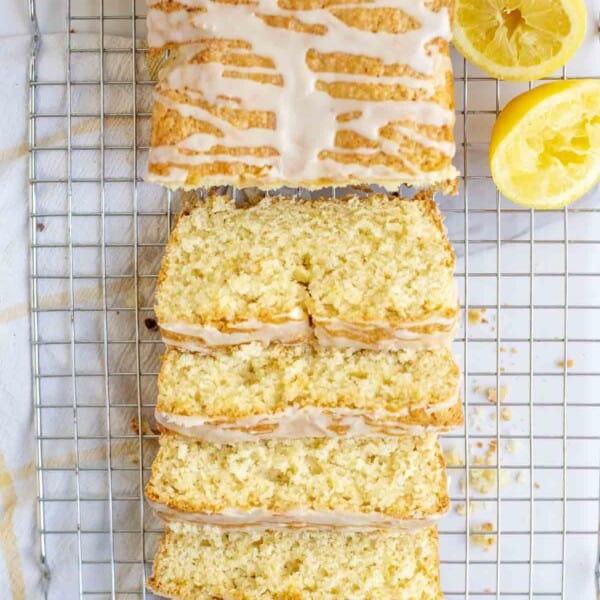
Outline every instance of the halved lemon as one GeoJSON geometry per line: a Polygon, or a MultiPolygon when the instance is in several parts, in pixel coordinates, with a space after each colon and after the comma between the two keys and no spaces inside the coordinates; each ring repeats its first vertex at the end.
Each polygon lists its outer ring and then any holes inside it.
{"type": "Polygon", "coordinates": [[[547,76],[561,67],[572,57],[585,36],[587,16],[584,0],[456,0],[453,34],[455,46],[467,59],[495,78],[517,81],[536,80],[547,76]]]}
{"type": "Polygon", "coordinates": [[[567,205],[580,197],[600,181],[600,79],[580,79],[555,82],[540,86],[516,97],[502,110],[493,128],[489,156],[491,173],[497,188],[510,200],[531,208],[552,209],[567,205]]]}

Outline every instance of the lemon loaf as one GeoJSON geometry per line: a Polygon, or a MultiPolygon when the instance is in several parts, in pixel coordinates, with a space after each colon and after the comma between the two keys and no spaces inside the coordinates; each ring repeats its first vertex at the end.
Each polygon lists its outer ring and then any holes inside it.
{"type": "Polygon", "coordinates": [[[183,523],[171,523],[167,527],[154,561],[153,571],[148,583],[152,591],[164,597],[183,600],[284,600],[334,600],[354,598],[364,600],[443,600],[439,577],[438,535],[433,527],[410,533],[397,531],[361,532],[299,530],[295,531],[224,531],[217,528],[183,523]]]}
{"type": "Polygon", "coordinates": [[[273,345],[265,349],[255,342],[243,346],[221,350],[212,354],[191,353],[169,348],[163,357],[159,376],[156,420],[162,426],[183,435],[211,442],[230,443],[265,438],[388,436],[429,431],[446,431],[462,424],[462,405],[459,398],[459,368],[449,349],[444,347],[423,351],[405,350],[384,353],[332,348],[316,348],[309,345],[273,345]]]}
{"type": "Polygon", "coordinates": [[[432,195],[421,191],[413,200],[382,195],[303,201],[285,197],[265,198],[248,208],[237,208],[228,197],[214,197],[184,211],[169,241],[159,276],[155,309],[165,343],[196,351],[253,341],[295,343],[316,339],[321,345],[390,351],[406,347],[422,348],[445,345],[453,338],[459,316],[456,284],[453,277],[455,259],[432,195]]]}
{"type": "Polygon", "coordinates": [[[381,438],[308,438],[289,440],[261,440],[230,445],[221,445],[195,441],[171,434],[163,434],[145,495],[163,517],[178,520],[189,520],[211,525],[247,527],[259,526],[278,527],[311,526],[365,528],[414,527],[444,515],[449,505],[444,459],[436,435],[381,438]]]}
{"type": "Polygon", "coordinates": [[[265,189],[287,186],[313,188],[335,185],[376,183],[395,191],[400,184],[454,189],[457,173],[451,162],[455,151],[452,129],[455,121],[453,80],[449,49],[453,0],[404,0],[343,3],[329,0],[231,0],[223,1],[187,0],[149,0],[148,43],[154,51],[170,50],[170,60],[160,73],[155,93],[148,174],[148,179],[177,189],[218,185],[255,186],[265,189]]]}

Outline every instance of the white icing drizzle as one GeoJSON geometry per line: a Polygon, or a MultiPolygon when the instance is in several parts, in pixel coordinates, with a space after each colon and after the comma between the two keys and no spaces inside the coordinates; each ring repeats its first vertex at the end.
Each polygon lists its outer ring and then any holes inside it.
{"type": "Polygon", "coordinates": [[[451,158],[455,152],[454,142],[438,140],[397,122],[411,121],[419,125],[453,126],[454,112],[429,99],[394,101],[376,101],[335,98],[317,88],[318,83],[348,82],[370,84],[399,84],[430,95],[436,86],[444,85],[446,73],[452,68],[449,59],[433,48],[426,52],[427,43],[437,38],[451,39],[449,16],[445,8],[435,12],[426,7],[424,0],[374,0],[366,5],[350,1],[327,9],[290,10],[281,8],[276,0],[259,0],[254,4],[233,4],[208,0],[185,0],[181,3],[190,8],[204,8],[200,11],[176,10],[169,12],[153,7],[157,2],[151,1],[148,16],[148,40],[151,48],[180,43],[177,59],[163,73],[155,96],[157,101],[182,115],[204,121],[221,131],[223,135],[195,134],[173,146],[150,148],[149,163],[172,165],[163,176],[150,173],[149,179],[164,183],[183,184],[187,173],[184,167],[218,162],[235,162],[264,168],[264,179],[296,185],[313,181],[341,181],[351,179],[369,182],[431,182],[454,178],[457,170],[446,165],[439,171],[422,171],[399,146],[398,142],[380,137],[381,128],[393,123],[398,132],[451,158]],[[406,74],[391,76],[313,72],[307,65],[306,56],[309,49],[325,54],[337,53],[356,54],[359,47],[371,58],[379,59],[385,65],[403,63],[423,77],[406,74]],[[375,33],[348,26],[334,15],[334,11],[357,6],[368,9],[393,7],[400,9],[419,23],[420,27],[396,34],[381,32],[375,33]],[[184,91],[192,99],[201,99],[215,105],[270,112],[275,116],[276,129],[258,128],[239,129],[205,109],[189,102],[175,102],[165,95],[168,89],[184,91]],[[190,59],[204,47],[202,41],[211,38],[242,40],[250,44],[251,49],[237,48],[231,53],[249,56],[254,54],[272,61],[275,67],[243,67],[212,62],[191,64],[190,59]],[[333,158],[318,156],[321,151],[368,156],[378,152],[401,157],[406,163],[404,168],[379,164],[361,165],[355,162],[342,163],[333,158]],[[292,17],[308,25],[319,25],[327,28],[325,35],[309,34],[269,25],[256,13],[281,18],[292,17]],[[341,130],[350,130],[377,144],[375,148],[360,148],[349,151],[335,146],[335,133],[341,130]],[[229,147],[274,148],[279,155],[266,157],[205,153],[216,144],[229,147]],[[225,76],[225,71],[279,77],[283,85],[225,76]],[[337,122],[337,115],[359,111],[361,116],[348,122],[337,122]],[[191,150],[197,154],[182,154],[181,149],[191,150]],[[238,104],[223,97],[240,99],[238,104]]]}
{"type": "MultiPolygon", "coordinates": [[[[343,329],[353,333],[359,334],[365,332],[380,330],[384,330],[393,335],[393,332],[416,327],[434,325],[446,328],[452,328],[457,324],[459,309],[457,306],[456,311],[456,316],[450,317],[445,317],[438,315],[433,315],[425,319],[408,321],[397,323],[397,328],[392,328],[388,322],[384,321],[359,321],[351,322],[342,320],[338,318],[331,318],[311,315],[313,322],[317,323],[322,327],[334,329],[343,329]]],[[[420,334],[412,332],[412,336],[420,334]]]]}
{"type": "MultiPolygon", "coordinates": [[[[420,435],[435,431],[447,431],[442,427],[429,427],[408,424],[402,421],[408,414],[408,409],[394,413],[387,411],[374,411],[368,412],[345,408],[325,409],[317,407],[291,407],[279,413],[254,415],[225,422],[221,419],[206,418],[198,415],[190,416],[179,415],[156,410],[155,415],[156,421],[165,428],[184,436],[212,443],[226,444],[263,439],[290,439],[308,437],[384,437],[394,435],[420,435]],[[332,427],[343,427],[348,429],[342,433],[332,427]],[[268,430],[261,430],[260,426],[267,426],[268,430]]],[[[433,414],[454,407],[459,400],[458,391],[449,400],[425,407],[426,414],[433,414]]],[[[411,405],[411,409],[425,408],[423,406],[411,405]]]]}
{"type": "Polygon", "coordinates": [[[308,318],[299,319],[296,313],[290,313],[289,320],[276,323],[267,323],[256,320],[252,320],[228,325],[229,331],[222,331],[213,326],[181,322],[159,323],[165,344],[190,351],[210,352],[211,347],[230,346],[257,341],[267,346],[273,342],[292,344],[310,340],[313,336],[320,345],[341,348],[377,350],[396,350],[404,348],[423,349],[445,345],[453,339],[459,320],[458,310],[455,318],[435,317],[393,328],[386,322],[358,323],[345,322],[338,319],[323,319],[312,316],[312,329],[308,318]],[[411,326],[438,325],[442,330],[430,333],[422,333],[411,330],[411,326]],[[376,328],[386,335],[376,342],[371,343],[363,339],[376,328]],[[344,332],[351,333],[353,336],[345,336],[344,332]],[[176,339],[180,335],[186,339],[176,339]],[[169,333],[176,334],[172,338],[169,333]]]}
{"type": "Polygon", "coordinates": [[[419,528],[435,522],[444,516],[445,512],[421,517],[417,515],[411,519],[401,519],[392,517],[383,513],[374,512],[368,513],[358,513],[346,511],[321,511],[306,509],[292,509],[279,513],[259,508],[246,511],[232,508],[225,509],[217,513],[187,512],[175,509],[156,502],[149,501],[150,506],[155,510],[160,517],[166,520],[184,521],[207,525],[256,530],[264,529],[285,530],[292,528],[342,528],[346,531],[356,530],[403,529],[409,530],[419,528]]]}
{"type": "Polygon", "coordinates": [[[454,337],[454,331],[447,332],[443,331],[427,334],[419,334],[406,330],[398,329],[393,331],[393,336],[373,342],[368,342],[347,337],[340,334],[335,335],[331,333],[323,327],[316,326],[314,330],[315,337],[320,345],[326,347],[349,348],[358,350],[362,349],[380,351],[396,351],[402,349],[407,349],[420,350],[443,346],[451,343],[454,337]]]}
{"type": "Polygon", "coordinates": [[[334,318],[326,318],[312,317],[314,334],[319,344],[323,346],[386,351],[393,351],[406,348],[417,350],[440,346],[450,343],[455,336],[459,321],[459,310],[457,309],[456,316],[451,318],[435,316],[428,319],[411,323],[404,323],[399,326],[393,327],[384,322],[354,323],[347,322],[334,318]],[[416,332],[413,327],[436,325],[441,329],[428,333],[416,332]],[[364,339],[369,333],[375,331],[379,334],[376,342],[369,342],[364,339]]]}
{"type": "MultiPolygon", "coordinates": [[[[152,148],[152,160],[159,163],[164,162],[184,163],[188,165],[197,165],[206,163],[207,155],[196,155],[192,156],[181,153],[180,149],[175,146],[160,146],[152,148]]],[[[221,162],[238,162],[241,160],[247,164],[259,166],[266,164],[274,164],[276,157],[268,158],[260,158],[249,155],[245,155],[240,160],[240,157],[227,154],[210,154],[211,160],[217,160],[221,162]]],[[[200,141],[198,145],[203,145],[204,141],[200,141]]],[[[181,147],[185,147],[191,143],[189,141],[186,145],[181,147]]],[[[214,143],[210,141],[210,147],[214,143]]]]}
{"type": "Polygon", "coordinates": [[[266,346],[275,341],[282,343],[296,343],[306,340],[312,336],[308,318],[302,313],[301,309],[294,309],[283,322],[273,323],[265,323],[254,319],[227,325],[230,331],[224,332],[213,326],[183,323],[160,323],[161,331],[198,339],[198,348],[191,342],[187,340],[178,340],[165,336],[165,343],[186,349],[204,351],[210,347],[238,345],[255,341],[261,342],[266,346]]]}

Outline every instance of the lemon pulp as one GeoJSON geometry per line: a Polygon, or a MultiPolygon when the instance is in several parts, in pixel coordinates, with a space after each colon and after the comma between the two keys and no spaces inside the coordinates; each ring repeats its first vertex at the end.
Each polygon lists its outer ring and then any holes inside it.
{"type": "Polygon", "coordinates": [[[454,40],[457,47],[466,58],[495,77],[516,80],[526,80],[544,77],[560,67],[572,56],[583,39],[586,25],[586,12],[583,0],[457,0],[454,24],[454,40]]]}
{"type": "Polygon", "coordinates": [[[490,148],[490,166],[495,183],[503,194],[513,201],[534,208],[555,208],[573,202],[600,180],[600,80],[573,80],[557,82],[541,86],[514,99],[503,110],[494,127],[490,148]]]}

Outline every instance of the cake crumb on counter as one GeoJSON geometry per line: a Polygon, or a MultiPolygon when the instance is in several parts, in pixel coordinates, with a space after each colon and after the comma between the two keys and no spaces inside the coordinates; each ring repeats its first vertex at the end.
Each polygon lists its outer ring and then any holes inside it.
{"type": "Polygon", "coordinates": [[[487,551],[495,544],[495,535],[490,534],[494,529],[492,522],[486,522],[481,524],[475,525],[472,529],[470,537],[473,544],[481,547],[487,551]]]}
{"type": "MultiPolygon", "coordinates": [[[[496,387],[487,388],[486,393],[487,398],[490,403],[496,403],[498,400],[498,393],[496,387]]],[[[504,386],[500,386],[500,402],[504,401],[508,395],[509,389],[507,385],[502,385],[504,386]]]]}
{"type": "Polygon", "coordinates": [[[471,325],[477,325],[481,323],[487,323],[488,321],[482,317],[484,313],[485,315],[486,309],[484,308],[468,308],[468,320],[471,325]]]}
{"type": "MultiPolygon", "coordinates": [[[[467,512],[466,508],[466,504],[467,503],[463,502],[462,503],[458,503],[455,508],[455,512],[459,515],[461,516],[465,516],[467,512]]],[[[470,501],[469,504],[469,513],[472,514],[476,511],[476,504],[474,501],[470,501]]]]}
{"type": "MultiPolygon", "coordinates": [[[[497,466],[497,458],[496,454],[497,448],[497,442],[494,438],[489,443],[486,453],[473,456],[470,461],[472,466],[469,472],[469,481],[470,487],[482,494],[487,494],[497,489],[498,477],[496,468],[490,468],[497,466]]],[[[509,482],[509,477],[506,469],[500,469],[500,485],[503,489],[509,482]]]]}
{"type": "MultiPolygon", "coordinates": [[[[566,367],[571,369],[574,365],[574,360],[569,358],[566,361],[566,367]]],[[[564,369],[565,365],[565,360],[561,360],[556,362],[557,366],[564,369]]]]}

